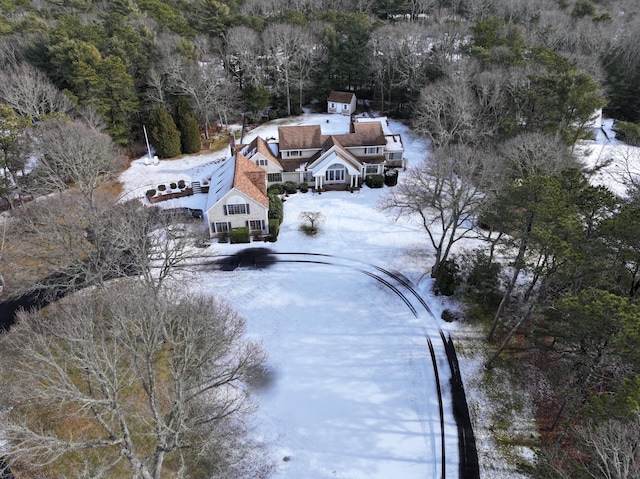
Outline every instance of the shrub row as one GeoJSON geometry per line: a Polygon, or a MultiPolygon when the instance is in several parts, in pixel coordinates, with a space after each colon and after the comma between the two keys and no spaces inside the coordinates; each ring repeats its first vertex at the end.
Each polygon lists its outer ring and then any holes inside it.
{"type": "Polygon", "coordinates": [[[280,183],[276,183],[269,186],[267,192],[268,190],[268,194],[284,194],[285,192],[284,185],[280,183]]]}
{"type": "Polygon", "coordinates": [[[295,194],[298,190],[302,193],[306,193],[309,189],[309,185],[305,182],[301,183],[298,185],[292,181],[287,181],[284,183],[274,183],[268,187],[268,193],[279,194],[295,194]]]}
{"type": "MultiPolygon", "coordinates": [[[[388,169],[384,175],[367,175],[365,178],[365,184],[371,188],[381,188],[385,185],[390,186],[396,186],[398,179],[398,169],[388,169]]],[[[298,185],[292,181],[287,181],[284,183],[274,183],[268,187],[268,193],[281,194],[295,194],[298,190],[302,193],[306,193],[309,189],[309,185],[303,182],[298,185]]]]}
{"type": "Polygon", "coordinates": [[[297,188],[298,188],[296,183],[292,181],[286,181],[284,184],[284,190],[286,194],[294,194],[297,192],[297,188]]]}
{"type": "MultiPolygon", "coordinates": [[[[155,189],[150,189],[144,194],[148,197],[154,196],[158,191],[163,192],[167,190],[167,184],[161,184],[157,186],[157,190],[155,189]]],[[[169,189],[174,190],[178,189],[183,190],[187,187],[185,180],[180,180],[177,183],[172,181],[169,185],[169,189]]]]}

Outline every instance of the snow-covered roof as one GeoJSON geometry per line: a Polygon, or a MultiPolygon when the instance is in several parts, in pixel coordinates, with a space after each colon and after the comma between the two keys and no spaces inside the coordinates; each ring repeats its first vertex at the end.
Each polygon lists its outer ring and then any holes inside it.
{"type": "Polygon", "coordinates": [[[402,140],[401,135],[389,135],[385,136],[386,140],[386,148],[387,152],[403,152],[404,148],[402,140]]]}
{"type": "Polygon", "coordinates": [[[206,205],[206,210],[208,210],[226,194],[230,191],[233,186],[234,175],[235,171],[235,157],[229,157],[224,160],[216,164],[216,168],[211,173],[210,187],[206,205]]]}

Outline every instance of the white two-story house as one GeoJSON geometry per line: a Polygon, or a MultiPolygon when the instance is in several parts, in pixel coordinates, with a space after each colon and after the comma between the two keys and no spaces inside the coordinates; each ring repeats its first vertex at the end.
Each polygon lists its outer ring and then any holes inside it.
{"type": "Polygon", "coordinates": [[[249,144],[238,147],[238,151],[266,172],[269,185],[292,180],[295,184],[306,183],[317,191],[330,187],[355,188],[360,187],[367,175],[384,174],[385,168],[403,166],[403,149],[401,135],[390,133],[387,118],[369,118],[362,120],[354,118],[350,125],[350,133],[327,135],[323,134],[321,125],[285,126],[278,128],[278,142],[270,143],[259,137],[249,144]]]}
{"type": "Polygon", "coordinates": [[[267,182],[265,170],[249,160],[242,153],[238,152],[218,164],[211,177],[205,212],[210,237],[218,237],[227,235],[232,228],[241,227],[249,227],[251,236],[258,237],[268,234],[268,217],[269,203],[267,195],[267,182]]]}

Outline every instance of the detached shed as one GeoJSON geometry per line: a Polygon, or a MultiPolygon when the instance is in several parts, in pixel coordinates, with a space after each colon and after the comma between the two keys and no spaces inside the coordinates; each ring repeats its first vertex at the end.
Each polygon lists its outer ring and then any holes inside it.
{"type": "Polygon", "coordinates": [[[357,100],[356,95],[351,92],[331,91],[327,100],[327,113],[338,113],[344,115],[351,115],[355,113],[357,100]]]}

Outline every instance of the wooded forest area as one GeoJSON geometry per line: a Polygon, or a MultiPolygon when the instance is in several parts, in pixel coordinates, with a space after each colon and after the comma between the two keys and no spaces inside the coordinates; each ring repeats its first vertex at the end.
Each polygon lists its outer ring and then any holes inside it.
{"type": "MultiPolygon", "coordinates": [[[[628,168],[624,198],[592,182],[576,155],[576,143],[593,134],[592,119],[598,110],[614,120],[618,139],[640,146],[640,1],[629,0],[0,0],[0,196],[13,214],[3,242],[2,267],[13,272],[14,291],[27,290],[42,278],[64,271],[61,281],[94,285],[103,291],[110,328],[95,325],[91,332],[106,344],[127,328],[108,279],[125,275],[130,267],[146,279],[146,294],[157,295],[171,269],[189,258],[181,232],[164,243],[150,234],[159,220],[138,206],[118,204],[98,192],[129,158],[144,150],[143,124],[148,127],[155,151],[163,158],[197,152],[214,129],[299,114],[304,106],[323,104],[330,90],[353,91],[376,111],[405,120],[419,134],[431,140],[430,156],[402,172],[406,179],[385,196],[380,209],[419,216],[436,257],[432,272],[440,292],[461,298],[468,320],[482,323],[496,354],[486,362],[487,369],[508,359],[512,368],[543,370],[551,394],[535,404],[540,432],[536,465],[522,470],[533,478],[640,478],[640,180],[628,168]],[[469,223],[483,237],[482,248],[453,256],[453,245],[469,235],[469,223]],[[27,200],[52,192],[61,192],[60,199],[36,206],[27,200]],[[23,254],[29,244],[29,261],[15,267],[15,256],[23,254]],[[149,273],[161,261],[160,279],[149,273]]],[[[205,461],[194,450],[213,436],[207,425],[222,416],[224,438],[245,432],[240,421],[226,417],[226,410],[248,411],[242,396],[205,411],[178,401],[169,414],[183,429],[198,424],[192,437],[166,436],[152,376],[165,374],[163,386],[178,395],[193,386],[207,392],[212,383],[236,384],[264,359],[257,345],[241,341],[243,324],[223,306],[218,328],[225,331],[224,366],[215,378],[190,377],[169,386],[189,364],[174,322],[181,309],[161,301],[155,309],[141,311],[141,319],[162,316],[164,329],[147,338],[124,339],[120,367],[132,368],[124,383],[141,374],[140,385],[83,381],[82,357],[67,357],[74,378],[55,400],[69,400],[84,414],[94,413],[111,437],[103,444],[51,444],[25,428],[16,430],[20,465],[31,459],[53,477],[94,477],[98,445],[109,449],[103,475],[135,472],[134,477],[176,477],[201,467],[218,467],[222,477],[267,477],[267,468],[247,466],[254,454],[244,442],[237,471],[224,456],[205,461]],[[109,409],[113,391],[148,402],[155,422],[144,418],[150,435],[138,457],[117,431],[119,408],[109,409]],[[81,464],[75,472],[50,466],[61,457],[81,464]],[[156,356],[175,359],[170,373],[157,371],[156,356]],[[104,388],[105,396],[88,400],[87,388],[104,388]],[[149,348],[147,357],[130,346],[138,342],[149,348]],[[157,350],[155,340],[163,334],[167,343],[157,350]],[[238,344],[243,354],[229,352],[238,344]]],[[[43,342],[43,331],[24,333],[43,312],[24,316],[21,342],[2,347],[13,354],[34,349],[43,342]]],[[[202,326],[203,299],[189,298],[179,306],[196,311],[191,338],[215,333],[202,326]]],[[[79,299],[61,307],[76,320],[69,328],[79,328],[94,307],[79,299]]],[[[31,379],[39,372],[17,364],[15,373],[31,379]]],[[[58,380],[58,364],[49,360],[51,384],[58,380]]],[[[14,390],[24,394],[30,385],[19,381],[14,390]]],[[[38,425],[41,418],[25,415],[20,419],[38,425]]],[[[211,360],[199,345],[203,363],[211,360]]]]}

